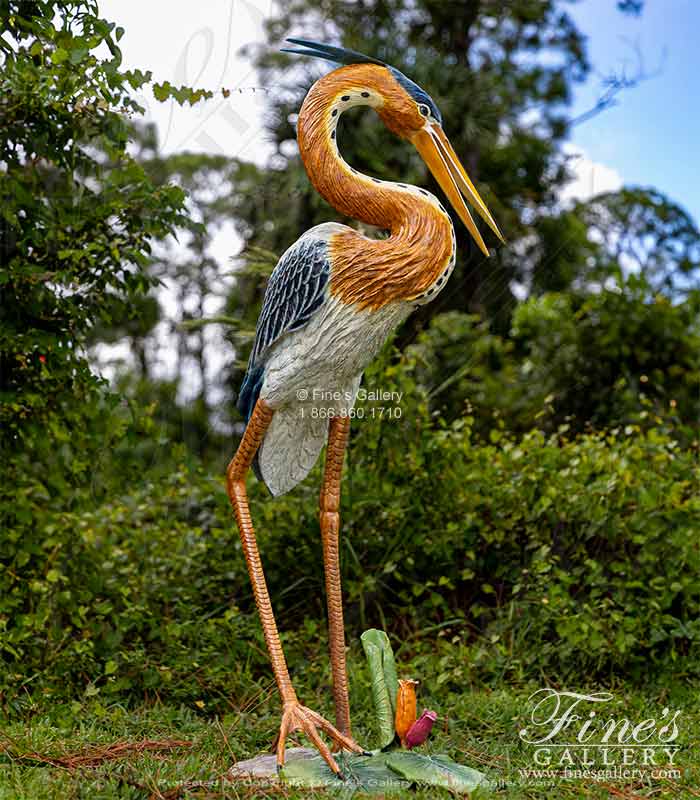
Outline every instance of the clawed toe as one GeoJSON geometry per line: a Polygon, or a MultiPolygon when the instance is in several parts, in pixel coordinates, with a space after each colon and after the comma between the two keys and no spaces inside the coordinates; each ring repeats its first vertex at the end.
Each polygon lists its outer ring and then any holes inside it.
{"type": "Polygon", "coordinates": [[[278,773],[284,764],[286,740],[291,733],[298,730],[303,732],[319,752],[336,776],[343,780],[345,779],[329,748],[319,735],[319,729],[328,736],[330,740],[342,749],[365,755],[369,754],[349,737],[343,734],[322,716],[296,702],[285,704],[276,745],[277,765],[278,773]]]}

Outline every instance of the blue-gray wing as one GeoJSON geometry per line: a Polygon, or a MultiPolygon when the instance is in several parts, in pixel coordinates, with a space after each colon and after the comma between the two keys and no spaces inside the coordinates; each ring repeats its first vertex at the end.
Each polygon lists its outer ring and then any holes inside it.
{"type": "Polygon", "coordinates": [[[248,420],[257,400],[264,376],[264,366],[268,350],[283,334],[297,330],[304,326],[323,303],[330,274],[330,266],[327,241],[320,239],[303,237],[285,252],[270,276],[256,330],[256,335],[247,370],[238,399],[238,408],[248,420]]]}
{"type": "Polygon", "coordinates": [[[327,241],[311,238],[302,238],[285,252],[270,276],[256,330],[256,336],[249,364],[254,365],[264,361],[266,351],[285,333],[299,329],[306,323],[323,302],[330,272],[327,241]]]}

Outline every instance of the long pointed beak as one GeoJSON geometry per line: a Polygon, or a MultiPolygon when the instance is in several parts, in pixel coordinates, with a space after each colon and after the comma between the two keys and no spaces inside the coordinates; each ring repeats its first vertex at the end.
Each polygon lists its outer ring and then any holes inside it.
{"type": "Polygon", "coordinates": [[[499,239],[505,244],[505,241],[494,220],[459,160],[446,136],[439,125],[429,123],[412,137],[412,142],[438,182],[447,197],[483,253],[488,257],[490,254],[476,225],[465,203],[462,194],[469,201],[499,239]]]}

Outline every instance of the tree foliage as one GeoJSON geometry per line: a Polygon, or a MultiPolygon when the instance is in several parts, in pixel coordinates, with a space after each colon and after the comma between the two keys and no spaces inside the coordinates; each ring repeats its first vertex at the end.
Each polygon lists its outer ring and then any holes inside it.
{"type": "MultiPolygon", "coordinates": [[[[124,30],[100,17],[95,1],[79,0],[72,2],[1,2],[0,71],[0,250],[2,254],[0,328],[0,420],[2,424],[3,472],[1,494],[4,535],[0,539],[0,594],[9,593],[17,578],[13,569],[28,561],[46,565],[46,543],[52,540],[36,505],[57,508],[83,507],[104,493],[116,468],[110,459],[131,421],[129,412],[92,371],[86,355],[87,338],[95,325],[134,324],[133,315],[145,309],[140,303],[126,315],[119,299],[125,296],[143,298],[155,280],[148,270],[153,241],[166,237],[184,218],[184,192],[174,184],[155,185],[128,150],[130,118],[142,110],[131,94],[151,78],[146,72],[122,70],[119,42],[124,30]]],[[[32,594],[10,610],[13,615],[32,612],[32,594]]],[[[133,433],[146,431],[146,421],[135,426],[133,433]]],[[[0,615],[0,623],[7,624],[7,608],[0,615]]]]}
{"type": "Polygon", "coordinates": [[[126,115],[140,110],[130,94],[149,78],[139,71],[121,72],[118,40],[124,31],[98,17],[94,2],[56,3],[4,3],[0,97],[4,134],[0,145],[2,209],[0,241],[3,256],[1,325],[3,430],[7,447],[39,447],[47,429],[63,440],[76,457],[88,442],[72,439],[82,414],[94,405],[97,382],[88,367],[83,348],[87,331],[98,319],[109,319],[114,293],[144,293],[153,283],[146,271],[153,238],[164,237],[180,217],[184,193],[173,185],[154,187],[139,164],[127,153],[128,131],[126,115]]]}
{"type": "Polygon", "coordinates": [[[640,423],[657,424],[659,417],[675,420],[676,433],[689,443],[697,439],[697,421],[700,417],[700,311],[697,300],[675,304],[663,295],[649,297],[650,288],[642,278],[629,277],[620,288],[593,293],[553,292],[533,297],[518,306],[508,338],[492,333],[479,317],[452,312],[436,317],[411,348],[418,360],[420,380],[429,393],[431,405],[450,420],[469,412],[475,416],[475,429],[487,438],[494,427],[523,433],[536,427],[551,433],[563,424],[577,431],[640,423]]]}
{"type": "Polygon", "coordinates": [[[587,238],[594,246],[592,261],[586,264],[585,277],[602,282],[621,273],[638,275],[644,279],[653,293],[661,292],[675,299],[682,298],[690,292],[700,290],[700,232],[695,222],[684,209],[657,190],[649,188],[626,187],[618,192],[602,194],[577,207],[575,212],[587,231],[587,238]]]}
{"type": "Polygon", "coordinates": [[[113,298],[122,311],[111,323],[92,328],[91,343],[97,355],[100,343],[128,343],[129,356],[114,359],[113,363],[119,375],[119,389],[143,406],[155,402],[154,422],[163,424],[171,441],[185,441],[194,453],[206,459],[224,446],[220,435],[231,426],[233,405],[221,402],[222,393],[227,390],[220,365],[230,361],[234,351],[229,340],[238,334],[239,319],[226,313],[226,297],[233,280],[234,259],[220,255],[222,241],[234,241],[232,226],[234,198],[243,188],[238,180],[239,163],[224,156],[185,152],[165,156],[160,152],[156,129],[152,125],[135,127],[132,132],[138,160],[154,186],[176,185],[186,194],[186,215],[176,223],[172,237],[154,247],[146,271],[155,286],[145,298],[128,291],[113,298]],[[170,365],[165,373],[162,363],[170,365]]]}

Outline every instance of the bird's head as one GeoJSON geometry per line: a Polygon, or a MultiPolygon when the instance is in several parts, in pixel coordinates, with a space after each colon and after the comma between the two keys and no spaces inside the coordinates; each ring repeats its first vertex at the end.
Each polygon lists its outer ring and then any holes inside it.
{"type": "Polygon", "coordinates": [[[456,154],[443,130],[441,113],[428,93],[393,66],[355,51],[303,39],[291,38],[286,41],[298,46],[283,51],[324,59],[344,66],[342,70],[348,86],[357,82],[370,89],[368,105],[372,105],[388,129],[414,145],[469,231],[485,255],[489,253],[465,203],[464,198],[468,200],[501,241],[505,242],[495,222],[456,154]]]}

